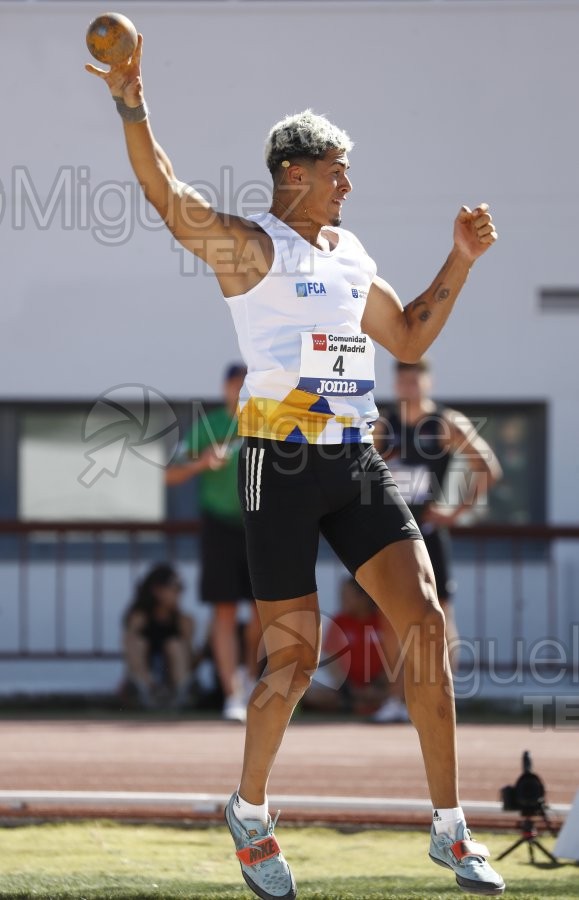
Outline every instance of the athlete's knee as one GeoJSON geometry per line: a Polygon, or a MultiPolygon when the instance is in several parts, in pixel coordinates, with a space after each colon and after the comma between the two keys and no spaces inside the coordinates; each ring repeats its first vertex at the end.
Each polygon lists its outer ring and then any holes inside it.
{"type": "Polygon", "coordinates": [[[267,690],[283,697],[290,702],[295,703],[300,699],[309,687],[318,664],[319,654],[317,648],[301,644],[296,645],[274,653],[268,660],[267,666],[261,680],[266,685],[267,690]]]}
{"type": "Polygon", "coordinates": [[[439,680],[445,668],[446,650],[446,635],[444,614],[440,606],[436,601],[424,605],[420,618],[410,626],[403,645],[405,672],[405,677],[417,682],[421,682],[426,678],[439,680]]]}
{"type": "Polygon", "coordinates": [[[431,637],[443,640],[445,636],[446,625],[444,612],[438,601],[429,603],[425,606],[421,623],[421,629],[423,633],[427,633],[431,637]]]}
{"type": "Polygon", "coordinates": [[[443,660],[446,649],[446,626],[444,612],[437,602],[428,604],[425,608],[417,632],[417,642],[419,646],[419,654],[422,659],[428,658],[430,665],[443,660]]]}
{"type": "Polygon", "coordinates": [[[442,640],[445,635],[445,614],[435,594],[435,592],[428,589],[419,591],[407,603],[407,614],[406,631],[404,643],[408,644],[412,641],[418,641],[428,638],[438,638],[442,640]]]}
{"type": "Polygon", "coordinates": [[[303,696],[310,686],[317,667],[317,661],[305,661],[297,665],[294,673],[292,687],[292,693],[298,700],[303,696]]]}
{"type": "Polygon", "coordinates": [[[318,666],[319,660],[319,647],[306,644],[301,644],[293,648],[293,653],[288,654],[289,660],[287,664],[293,671],[293,680],[296,690],[303,692],[310,686],[313,676],[318,666]]]}

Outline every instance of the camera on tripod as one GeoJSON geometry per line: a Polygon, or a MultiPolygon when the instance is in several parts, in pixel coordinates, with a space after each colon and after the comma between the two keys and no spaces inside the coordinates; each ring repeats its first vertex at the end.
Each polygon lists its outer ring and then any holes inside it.
{"type": "Polygon", "coordinates": [[[501,795],[504,811],[511,811],[520,812],[524,817],[539,816],[545,816],[545,790],[543,782],[536,774],[531,771],[532,765],[529,751],[525,751],[522,758],[523,772],[514,785],[509,785],[502,788],[501,795]]]}
{"type": "Polygon", "coordinates": [[[522,818],[519,823],[520,838],[499,856],[499,860],[505,857],[519,846],[523,844],[527,844],[530,862],[535,863],[534,850],[540,850],[553,864],[557,865],[559,861],[543,845],[538,839],[538,832],[532,818],[540,816],[552,836],[556,834],[549,820],[545,798],[545,787],[539,776],[532,772],[531,754],[526,750],[522,756],[523,772],[514,785],[509,785],[502,788],[500,792],[504,811],[519,812],[522,818]]]}

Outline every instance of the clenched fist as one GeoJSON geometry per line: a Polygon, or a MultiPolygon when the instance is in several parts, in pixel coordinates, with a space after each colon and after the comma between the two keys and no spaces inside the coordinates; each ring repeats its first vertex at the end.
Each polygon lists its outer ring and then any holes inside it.
{"type": "Polygon", "coordinates": [[[454,223],[454,239],[455,247],[471,261],[475,260],[488,250],[491,245],[499,238],[489,210],[488,204],[482,203],[472,211],[466,206],[462,207],[454,223]]]}

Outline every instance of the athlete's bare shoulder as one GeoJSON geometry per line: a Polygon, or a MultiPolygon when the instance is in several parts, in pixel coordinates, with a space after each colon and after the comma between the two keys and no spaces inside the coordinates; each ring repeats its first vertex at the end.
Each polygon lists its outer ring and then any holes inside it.
{"type": "Polygon", "coordinates": [[[222,227],[215,230],[211,248],[207,248],[207,260],[216,274],[225,297],[231,297],[246,293],[258,284],[269,272],[273,262],[274,252],[272,239],[262,227],[255,220],[224,213],[217,213],[222,227]]]}

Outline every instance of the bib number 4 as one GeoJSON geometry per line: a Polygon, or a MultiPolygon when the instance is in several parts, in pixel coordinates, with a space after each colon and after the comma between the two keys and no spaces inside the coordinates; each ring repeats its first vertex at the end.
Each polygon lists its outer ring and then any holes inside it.
{"type": "Polygon", "coordinates": [[[312,393],[325,396],[343,395],[360,396],[367,394],[374,388],[374,347],[369,337],[364,334],[335,335],[331,333],[323,333],[301,332],[302,345],[299,380],[296,388],[312,393]]]}

